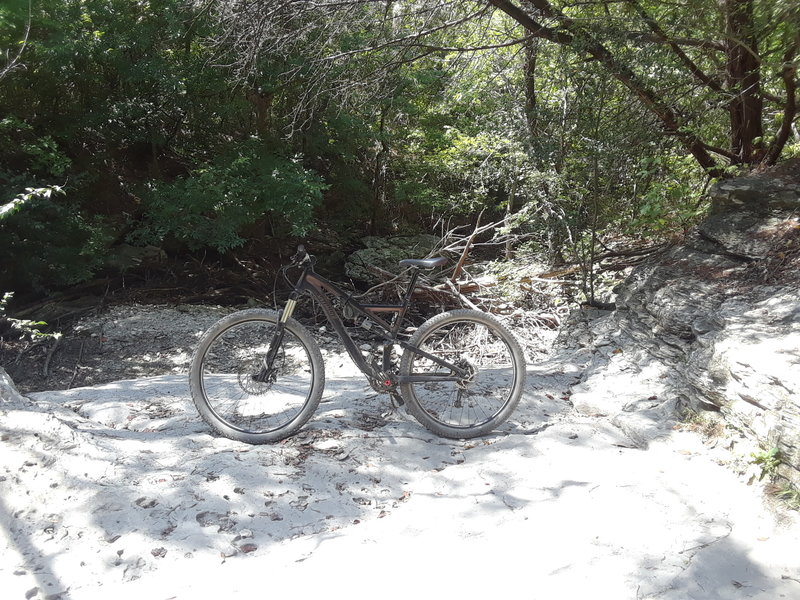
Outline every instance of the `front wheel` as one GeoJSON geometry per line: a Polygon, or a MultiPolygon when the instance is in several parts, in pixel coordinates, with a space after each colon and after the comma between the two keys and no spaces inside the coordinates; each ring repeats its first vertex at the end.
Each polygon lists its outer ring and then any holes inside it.
{"type": "Polygon", "coordinates": [[[458,368],[460,374],[409,348],[404,351],[400,366],[400,375],[418,380],[401,386],[401,393],[411,414],[428,429],[443,437],[462,439],[484,435],[508,419],[521,398],[525,377],[525,362],[522,350],[511,332],[492,315],[473,310],[454,310],[436,316],[425,322],[409,340],[409,344],[458,368]]]}
{"type": "Polygon", "coordinates": [[[252,309],[236,312],[222,319],[210,328],[201,339],[193,359],[190,371],[190,385],[193,401],[203,419],[217,432],[229,438],[251,444],[274,442],[288,437],[305,424],[319,405],[324,386],[324,366],[318,345],[307,331],[292,318],[285,323],[282,336],[276,336],[279,326],[279,313],[273,310],[252,309]],[[267,354],[274,343],[273,362],[267,365],[267,354]]]}

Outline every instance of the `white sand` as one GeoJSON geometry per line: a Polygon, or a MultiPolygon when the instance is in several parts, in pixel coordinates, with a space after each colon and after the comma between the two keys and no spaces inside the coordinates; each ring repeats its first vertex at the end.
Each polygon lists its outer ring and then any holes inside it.
{"type": "Polygon", "coordinates": [[[715,462],[715,456],[696,434],[679,431],[641,451],[604,417],[580,416],[563,397],[581,371],[567,362],[531,369],[527,392],[512,420],[491,437],[465,442],[440,439],[401,412],[387,415],[388,399],[377,395],[343,362],[329,361],[329,380],[320,410],[297,436],[272,446],[249,446],[212,436],[191,405],[185,376],[167,376],[118,382],[89,388],[31,394],[32,401],[0,403],[0,593],[3,599],[42,598],[261,598],[288,591],[303,599],[318,591],[331,598],[451,593],[473,598],[496,592],[515,592],[526,598],[661,599],[800,598],[800,528],[795,520],[778,520],[765,506],[762,491],[715,462]]]}

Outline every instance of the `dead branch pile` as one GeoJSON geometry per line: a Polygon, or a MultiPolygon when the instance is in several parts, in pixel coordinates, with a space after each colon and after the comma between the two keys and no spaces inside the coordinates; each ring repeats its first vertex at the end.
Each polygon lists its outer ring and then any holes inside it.
{"type": "MultiPolygon", "coordinates": [[[[495,314],[511,325],[526,347],[541,347],[546,332],[557,330],[571,309],[580,302],[588,271],[596,278],[604,276],[619,281],[626,272],[665,246],[660,244],[621,248],[605,248],[605,252],[597,254],[593,265],[571,264],[551,269],[531,255],[518,254],[515,258],[498,261],[478,259],[485,246],[508,246],[510,241],[517,244],[522,238],[502,231],[504,220],[481,225],[479,216],[477,225],[455,227],[445,231],[429,256],[448,256],[452,258],[451,264],[437,272],[422,272],[415,294],[416,303],[428,303],[438,311],[466,307],[495,314]]],[[[381,281],[363,295],[380,296],[384,300],[402,297],[408,278],[408,270],[400,274],[391,273],[374,265],[362,265],[381,281]]]]}
{"type": "MultiPolygon", "coordinates": [[[[497,262],[472,258],[476,251],[488,246],[506,246],[510,239],[518,243],[521,237],[499,231],[505,221],[480,224],[480,215],[475,226],[459,226],[447,230],[428,256],[450,256],[453,260],[450,265],[436,272],[422,272],[415,293],[415,300],[425,302],[444,310],[465,307],[504,316],[518,324],[534,328],[557,329],[567,309],[566,303],[558,303],[564,296],[564,286],[578,286],[575,280],[538,275],[544,268],[529,257],[521,257],[516,260],[497,262]]],[[[400,297],[404,293],[409,270],[395,275],[375,265],[365,264],[364,268],[382,281],[365,292],[362,296],[377,296],[383,299],[400,297]]]]}

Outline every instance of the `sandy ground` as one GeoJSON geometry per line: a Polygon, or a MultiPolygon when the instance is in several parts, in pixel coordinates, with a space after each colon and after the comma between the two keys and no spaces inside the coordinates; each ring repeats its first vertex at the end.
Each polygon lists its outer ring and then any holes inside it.
{"type": "MultiPolygon", "coordinates": [[[[391,411],[386,397],[375,394],[345,356],[326,349],[327,386],[319,411],[298,435],[272,446],[250,446],[213,436],[192,405],[182,364],[193,340],[187,338],[161,357],[171,373],[56,391],[43,391],[0,403],[0,587],[3,599],[186,598],[206,597],[247,598],[292,591],[304,598],[317,591],[334,598],[374,593],[396,598],[413,593],[458,593],[468,598],[494,592],[512,592],[528,598],[669,599],[800,598],[800,527],[796,513],[775,512],[766,503],[762,487],[725,466],[726,451],[689,430],[677,430],[643,449],[605,417],[576,410],[569,396],[580,380],[587,357],[576,352],[530,368],[525,396],[509,422],[491,436],[469,442],[438,439],[402,412],[391,411]]],[[[154,337],[132,314],[103,322],[103,343],[131,347],[125,336],[154,337]]],[[[598,402],[612,402],[616,392],[611,385],[598,402]]],[[[132,355],[125,359],[139,366],[146,362],[132,355]]],[[[179,314],[170,319],[184,329],[179,314]]]]}
{"type": "Polygon", "coordinates": [[[394,597],[420,592],[456,592],[471,597],[494,591],[516,592],[530,598],[688,599],[800,597],[800,529],[790,516],[781,519],[765,507],[762,492],[722,466],[697,434],[681,430],[641,451],[605,418],[580,416],[572,407],[567,392],[580,376],[581,366],[561,360],[530,369],[527,393],[513,419],[494,435],[469,442],[438,439],[402,413],[388,412],[387,400],[373,393],[340,356],[329,356],[329,380],[320,410],[299,435],[273,446],[249,446],[212,436],[191,405],[185,376],[171,375],[115,382],[87,388],[30,394],[30,401],[5,402],[0,413],[0,524],[0,586],[4,598],[195,598],[219,594],[232,599],[295,589],[304,597],[316,590],[337,598],[367,590],[394,597]]]}

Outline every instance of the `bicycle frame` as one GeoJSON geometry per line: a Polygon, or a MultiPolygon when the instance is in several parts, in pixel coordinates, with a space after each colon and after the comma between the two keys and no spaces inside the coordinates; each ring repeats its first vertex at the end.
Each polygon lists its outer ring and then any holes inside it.
{"type": "Polygon", "coordinates": [[[409,305],[415,286],[419,270],[414,270],[407,290],[400,304],[361,304],[351,298],[333,283],[316,273],[311,264],[307,264],[290,295],[288,302],[280,314],[278,330],[267,354],[265,367],[270,370],[275,353],[282,340],[284,325],[292,315],[299,297],[304,293],[309,293],[320,305],[327,319],[342,342],[351,358],[358,367],[370,380],[378,383],[382,391],[393,392],[399,384],[438,381],[462,381],[468,374],[466,370],[431,354],[397,337],[409,305]],[[369,320],[378,330],[372,330],[385,340],[382,368],[376,368],[365,359],[356,343],[349,334],[341,318],[330,300],[329,295],[344,300],[359,316],[369,320]],[[449,370],[450,374],[439,373],[417,374],[403,376],[390,373],[391,366],[391,347],[396,344],[414,352],[449,370]],[[395,315],[392,323],[382,317],[382,313],[391,313],[395,315]]]}

